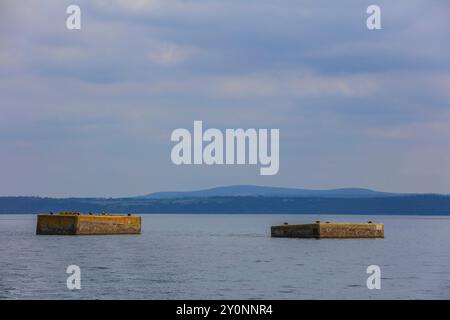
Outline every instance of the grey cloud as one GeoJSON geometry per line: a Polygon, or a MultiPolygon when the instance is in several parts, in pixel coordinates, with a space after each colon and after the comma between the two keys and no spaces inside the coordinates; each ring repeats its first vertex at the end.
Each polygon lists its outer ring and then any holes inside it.
{"type": "Polygon", "coordinates": [[[365,8],[371,1],[348,0],[332,3],[328,1],[237,1],[114,0],[80,1],[83,19],[81,32],[70,32],[65,29],[65,8],[71,1],[7,1],[0,6],[0,110],[1,174],[14,184],[0,184],[0,194],[83,195],[118,195],[141,194],[162,189],[185,189],[230,183],[274,184],[316,188],[358,186],[395,191],[432,191],[449,192],[450,171],[441,159],[449,159],[448,145],[450,74],[450,43],[446,40],[450,22],[446,17],[449,7],[446,1],[381,1],[383,30],[370,33],[365,27],[365,8]],[[282,169],[277,177],[261,180],[252,169],[240,168],[174,168],[168,158],[170,147],[169,136],[172,129],[192,126],[192,121],[201,119],[210,127],[276,127],[281,129],[282,169]]]}

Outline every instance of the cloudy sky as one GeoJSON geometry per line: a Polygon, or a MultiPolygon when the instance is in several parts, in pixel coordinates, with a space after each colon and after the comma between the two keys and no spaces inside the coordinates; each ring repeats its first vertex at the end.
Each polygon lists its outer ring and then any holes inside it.
{"type": "Polygon", "coordinates": [[[450,2],[443,0],[377,0],[382,10],[382,30],[370,31],[366,28],[366,8],[374,1],[356,0],[329,1],[315,0],[103,0],[52,1],[0,0],[0,195],[81,196],[127,196],[165,190],[185,190],[232,184],[250,184],[314,188],[365,187],[385,191],[450,193],[450,2]],[[175,166],[170,159],[170,133],[177,128],[192,128],[193,120],[203,120],[205,127],[226,128],[280,128],[280,172],[274,176],[259,176],[259,166],[175,166]],[[82,30],[66,30],[66,7],[78,3],[82,12],[82,30]]]}

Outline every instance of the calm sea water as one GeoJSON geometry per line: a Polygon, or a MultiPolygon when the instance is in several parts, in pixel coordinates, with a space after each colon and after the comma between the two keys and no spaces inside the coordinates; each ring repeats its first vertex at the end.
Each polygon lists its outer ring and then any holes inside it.
{"type": "Polygon", "coordinates": [[[321,216],[319,220],[340,221],[363,221],[372,220],[385,223],[385,240],[336,240],[278,239],[270,237],[270,225],[284,223],[303,223],[317,220],[318,216],[294,215],[155,215],[143,215],[143,231],[142,235],[106,236],[35,236],[36,217],[32,215],[0,215],[0,299],[250,299],[347,299],[356,298],[371,299],[450,298],[450,217],[321,216]],[[366,286],[366,267],[373,264],[379,265],[382,272],[381,290],[369,290],[366,286]],[[73,264],[81,266],[81,290],[69,291],[66,286],[66,267],[73,264]]]}

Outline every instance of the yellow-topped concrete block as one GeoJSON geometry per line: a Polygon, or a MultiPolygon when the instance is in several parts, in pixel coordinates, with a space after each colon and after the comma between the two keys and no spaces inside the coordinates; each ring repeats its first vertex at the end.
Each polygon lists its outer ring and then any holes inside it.
{"type": "Polygon", "coordinates": [[[294,225],[287,224],[271,227],[271,236],[274,237],[303,238],[378,238],[384,238],[384,224],[380,223],[374,223],[370,222],[366,223],[343,223],[319,222],[309,224],[292,224],[294,225]]]}
{"type": "Polygon", "coordinates": [[[84,214],[68,212],[64,213],[56,214],[41,214],[37,216],[37,223],[36,234],[41,235],[97,235],[120,234],[141,234],[141,216],[125,215],[95,214],[84,214]]]}

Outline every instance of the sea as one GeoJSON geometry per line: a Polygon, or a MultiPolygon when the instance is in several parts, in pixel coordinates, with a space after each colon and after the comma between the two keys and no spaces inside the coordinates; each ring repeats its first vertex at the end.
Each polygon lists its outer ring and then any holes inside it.
{"type": "Polygon", "coordinates": [[[0,214],[0,299],[450,299],[450,216],[374,216],[254,214],[142,214],[142,235],[84,236],[44,236],[35,234],[36,215],[14,215],[0,214]],[[270,237],[270,226],[285,223],[309,223],[317,220],[336,222],[365,222],[369,220],[385,223],[385,239],[291,239],[270,237]],[[79,289],[73,289],[67,282],[73,283],[68,266],[79,266],[79,289]],[[379,289],[367,284],[373,270],[369,266],[379,267],[379,289]]]}

